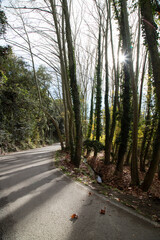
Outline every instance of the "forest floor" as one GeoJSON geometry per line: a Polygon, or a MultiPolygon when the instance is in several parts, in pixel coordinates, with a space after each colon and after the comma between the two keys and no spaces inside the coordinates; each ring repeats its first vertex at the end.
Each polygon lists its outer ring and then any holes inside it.
{"type": "MultiPolygon", "coordinates": [[[[70,161],[70,155],[66,152],[58,151],[56,161],[56,166],[60,168],[64,173],[72,178],[77,181],[79,181],[88,186],[92,189],[107,197],[108,197],[114,201],[120,202],[126,206],[133,209],[138,213],[156,222],[160,222],[160,182],[157,175],[155,177],[152,185],[148,192],[144,192],[138,187],[133,187],[130,185],[131,181],[130,167],[126,166],[124,167],[122,179],[120,179],[114,175],[115,168],[115,164],[104,165],[103,160],[103,154],[99,155],[95,159],[93,156],[88,158],[83,158],[81,162],[80,168],[76,168],[70,161]],[[98,183],[98,174],[99,172],[103,183],[98,183]]],[[[145,173],[139,172],[140,183],[144,178],[145,173]]]]}

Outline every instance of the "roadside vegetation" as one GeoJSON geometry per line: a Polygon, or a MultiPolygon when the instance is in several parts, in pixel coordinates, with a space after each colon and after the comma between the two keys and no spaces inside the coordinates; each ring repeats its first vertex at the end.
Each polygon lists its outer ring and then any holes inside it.
{"type": "MultiPolygon", "coordinates": [[[[83,157],[79,168],[77,168],[71,163],[70,159],[69,152],[63,151],[58,151],[55,160],[56,165],[62,172],[73,180],[81,183],[89,187],[89,195],[94,195],[92,194],[97,193],[110,200],[123,205],[139,214],[140,214],[149,219],[158,223],[160,222],[160,204],[159,206],[160,198],[160,186],[157,174],[150,189],[146,192],[142,191],[139,187],[132,187],[130,184],[131,180],[130,173],[130,169],[128,165],[124,167],[123,175],[121,179],[118,179],[114,174],[115,168],[115,164],[106,165],[104,167],[104,153],[102,152],[95,158],[92,152],[92,156],[86,158],[86,156],[83,157]],[[99,176],[102,181],[98,180],[99,176]]],[[[143,180],[144,176],[144,173],[140,173],[140,180],[143,180]]]]}
{"type": "MultiPolygon", "coordinates": [[[[22,59],[17,57],[13,54],[11,49],[8,47],[7,51],[6,51],[1,63],[1,75],[0,102],[0,146],[1,154],[22,149],[32,148],[49,144],[53,144],[58,138],[54,125],[52,122],[52,116],[56,117],[60,124],[62,120],[62,116],[59,114],[61,110],[62,106],[61,101],[57,100],[53,101],[53,100],[49,95],[49,90],[51,83],[51,77],[46,71],[44,67],[40,66],[36,72],[39,83],[39,89],[41,96],[43,100],[43,108],[39,102],[36,86],[33,75],[33,71],[29,68],[28,64],[22,59]],[[43,110],[45,107],[50,115],[48,116],[43,110]]],[[[63,131],[63,125],[61,130],[63,131]]]]}

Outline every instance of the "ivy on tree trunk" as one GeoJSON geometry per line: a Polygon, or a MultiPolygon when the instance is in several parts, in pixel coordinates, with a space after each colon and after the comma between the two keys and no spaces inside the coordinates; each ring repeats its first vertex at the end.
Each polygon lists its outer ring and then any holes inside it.
{"type": "Polygon", "coordinates": [[[96,72],[97,72],[96,77],[97,75],[97,84],[96,88],[97,86],[96,99],[96,140],[99,141],[101,134],[101,98],[102,100],[101,93],[101,86],[102,82],[101,75],[101,22],[100,24],[99,30],[98,47],[98,62],[96,72]]]}
{"type": "Polygon", "coordinates": [[[158,126],[154,142],[152,160],[148,171],[145,177],[144,181],[142,185],[142,190],[147,191],[151,185],[159,162],[160,160],[160,134],[159,136],[160,128],[160,70],[159,65],[160,67],[160,54],[159,56],[158,46],[157,27],[153,17],[152,6],[152,4],[150,0],[139,0],[140,6],[141,7],[142,23],[143,30],[145,34],[145,38],[149,51],[151,59],[153,73],[154,81],[156,96],[158,112],[157,116],[158,120],[158,126]]]}
{"type": "Polygon", "coordinates": [[[82,145],[82,128],[81,123],[80,104],[79,92],[78,89],[76,75],[76,66],[74,50],[72,40],[72,36],[70,23],[68,9],[67,1],[65,0],[62,1],[63,10],[65,18],[66,28],[66,36],[68,48],[69,69],[69,73],[71,89],[72,96],[73,102],[73,107],[75,118],[76,135],[75,152],[73,162],[77,167],[79,167],[81,159],[82,145]]]}

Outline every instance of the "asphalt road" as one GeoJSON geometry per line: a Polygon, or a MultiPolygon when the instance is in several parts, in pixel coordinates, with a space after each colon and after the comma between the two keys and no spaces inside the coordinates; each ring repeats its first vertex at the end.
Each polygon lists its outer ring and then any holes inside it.
{"type": "Polygon", "coordinates": [[[60,149],[59,144],[54,144],[53,146],[15,153],[4,156],[0,158],[0,239],[3,240],[66,240],[151,240],[160,240],[160,229],[146,221],[136,216],[122,208],[115,205],[107,199],[105,199],[94,193],[91,195],[88,194],[90,190],[82,185],[74,182],[64,175],[54,166],[53,159],[56,150],[60,149]],[[78,215],[78,219],[71,221],[70,216],[75,213],[78,215]],[[106,214],[102,215],[98,212],[106,206],[106,214]]]}

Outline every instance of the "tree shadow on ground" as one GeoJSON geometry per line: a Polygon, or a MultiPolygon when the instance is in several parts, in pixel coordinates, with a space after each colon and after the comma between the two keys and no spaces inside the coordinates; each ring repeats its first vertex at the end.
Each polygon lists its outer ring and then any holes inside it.
{"type": "MultiPolygon", "coordinates": [[[[5,206],[8,202],[11,203],[24,196],[34,191],[38,188],[43,186],[43,185],[47,184],[52,181],[58,177],[59,177],[59,170],[58,172],[55,168],[54,170],[47,172],[47,176],[43,176],[42,174],[38,174],[40,178],[40,180],[32,183],[32,184],[29,185],[21,188],[16,191],[14,191],[4,197],[0,198],[0,208],[6,207],[5,206]]],[[[24,174],[23,172],[22,174],[24,174]]]]}
{"type": "MultiPolygon", "coordinates": [[[[63,180],[63,176],[62,175],[58,170],[54,179],[55,179],[57,178],[57,181],[61,181],[60,182],[57,187],[56,183],[52,184],[52,181],[53,179],[50,179],[46,178],[46,186],[42,186],[44,183],[40,183],[43,184],[41,185],[42,189],[36,192],[35,195],[33,194],[32,198],[31,198],[21,206],[17,207],[11,214],[8,214],[0,220],[0,236],[3,236],[3,233],[5,233],[9,231],[12,231],[12,227],[13,228],[15,223],[19,222],[28,215],[41,206],[46,202],[53,197],[60,191],[67,186],[70,182],[70,181],[63,180]],[[59,177],[61,177],[61,180],[59,180],[59,177]],[[47,183],[48,181],[48,185],[47,187],[47,183]],[[50,181],[50,185],[49,183],[50,181]]],[[[52,178],[53,176],[51,175],[50,177],[52,178]]],[[[22,196],[18,196],[16,197],[20,197],[22,196]]]]}
{"type": "Polygon", "coordinates": [[[66,239],[69,240],[98,240],[96,239],[105,240],[143,240],[141,239],[150,240],[155,240],[160,239],[160,233],[159,229],[147,222],[141,219],[136,216],[129,213],[122,208],[117,207],[117,206],[112,204],[109,200],[105,200],[96,195],[93,193],[90,195],[82,202],[81,207],[78,211],[78,219],[72,223],[72,231],[66,239]],[[106,211],[104,215],[100,213],[101,209],[105,209],[103,208],[106,207],[106,211]]]}
{"type": "MultiPolygon", "coordinates": [[[[20,162],[15,162],[13,171],[10,173],[5,173],[4,171],[3,177],[8,177],[1,180],[1,187],[7,190],[2,192],[5,196],[0,199],[0,205],[2,213],[0,217],[0,240],[4,233],[11,232],[15,224],[25,218],[35,210],[41,208],[41,206],[51,199],[57,194],[71,182],[65,178],[60,171],[55,168],[52,161],[53,157],[53,152],[45,153],[44,154],[41,152],[39,157],[39,153],[35,154],[30,154],[28,152],[27,158],[31,158],[29,162],[26,166],[28,168],[15,171],[17,166],[20,162]],[[8,205],[9,204],[11,211],[9,214],[5,209],[8,205]],[[36,166],[32,166],[33,162],[34,164],[37,157],[36,166]],[[13,187],[14,190],[10,191],[9,187],[13,187]],[[21,184],[19,187],[19,190],[17,184],[21,184]],[[32,155],[36,157],[32,158],[32,155]],[[42,162],[44,158],[44,163],[42,162]]],[[[26,161],[24,160],[23,153],[20,157],[22,162],[26,161]]],[[[11,160],[14,162],[14,159],[11,160]]]]}
{"type": "Polygon", "coordinates": [[[41,162],[47,158],[48,158],[48,160],[52,159],[54,156],[54,154],[52,153],[40,153],[42,154],[36,153],[38,154],[29,154],[26,156],[25,157],[25,161],[23,161],[24,156],[22,155],[20,155],[18,159],[11,158],[10,160],[6,161],[1,159],[0,163],[1,167],[0,172],[8,171],[12,171],[15,168],[20,168],[24,166],[36,163],[41,162]]]}

